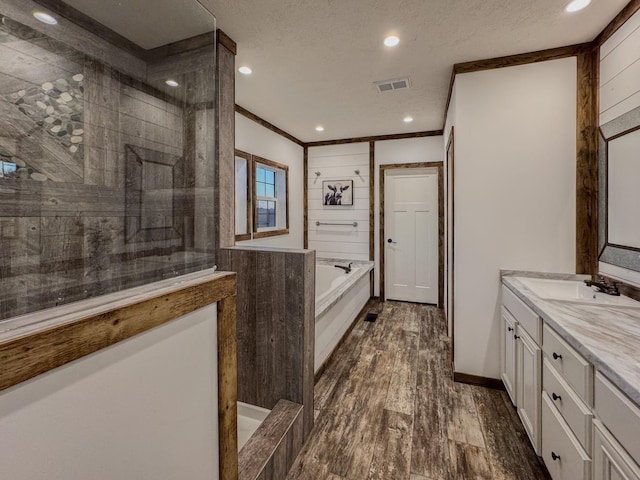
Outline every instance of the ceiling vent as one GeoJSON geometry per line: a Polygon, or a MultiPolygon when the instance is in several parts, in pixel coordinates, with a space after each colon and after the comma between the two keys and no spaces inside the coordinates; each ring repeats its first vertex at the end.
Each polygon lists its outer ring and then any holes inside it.
{"type": "Polygon", "coordinates": [[[409,77],[405,77],[403,78],[374,82],[375,87],[379,93],[383,93],[406,89],[410,88],[411,85],[409,77]]]}

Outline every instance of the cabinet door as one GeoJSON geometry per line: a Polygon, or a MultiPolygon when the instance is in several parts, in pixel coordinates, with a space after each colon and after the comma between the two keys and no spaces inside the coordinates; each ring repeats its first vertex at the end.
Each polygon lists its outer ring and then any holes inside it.
{"type": "Polygon", "coordinates": [[[541,391],[541,370],[542,350],[523,329],[516,325],[516,350],[517,364],[516,377],[517,399],[517,410],[536,453],[539,454],[540,450],[541,391]]]}
{"type": "Polygon", "coordinates": [[[502,306],[501,325],[501,333],[502,337],[501,352],[501,358],[502,380],[513,404],[517,405],[516,386],[515,378],[516,374],[516,342],[515,338],[517,321],[507,312],[507,310],[502,306]]]}
{"type": "Polygon", "coordinates": [[[594,423],[594,439],[593,480],[640,480],[640,469],[619,444],[600,422],[596,420],[594,423]]]}

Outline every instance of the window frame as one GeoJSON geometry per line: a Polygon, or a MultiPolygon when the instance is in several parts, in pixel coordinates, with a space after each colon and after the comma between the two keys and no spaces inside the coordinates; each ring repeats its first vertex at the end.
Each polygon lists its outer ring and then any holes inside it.
{"type": "Polygon", "coordinates": [[[252,155],[252,179],[251,183],[252,195],[252,208],[253,216],[252,220],[253,232],[253,239],[263,238],[289,234],[289,166],[254,155],[252,155]],[[285,176],[285,226],[280,228],[277,224],[278,213],[278,204],[282,201],[279,197],[277,189],[277,180],[275,186],[276,190],[276,194],[275,198],[269,197],[258,197],[256,184],[257,174],[257,169],[259,165],[267,167],[267,170],[275,171],[277,179],[277,171],[283,171],[285,176]],[[258,200],[261,199],[271,201],[276,201],[276,227],[266,227],[258,228],[258,200]]]}
{"type": "Polygon", "coordinates": [[[235,190],[236,186],[235,177],[235,157],[242,157],[247,163],[247,178],[245,196],[246,194],[246,234],[235,234],[237,227],[234,220],[234,226],[235,242],[244,241],[252,239],[253,227],[252,201],[252,188],[254,172],[252,157],[252,155],[243,151],[235,149],[234,154],[234,198],[239,194],[235,190]]]}

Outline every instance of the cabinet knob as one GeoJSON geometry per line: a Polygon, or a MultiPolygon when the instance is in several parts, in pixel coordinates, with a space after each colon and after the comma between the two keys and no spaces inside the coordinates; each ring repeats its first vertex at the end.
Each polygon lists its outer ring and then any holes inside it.
{"type": "Polygon", "coordinates": [[[555,401],[561,400],[561,396],[556,394],[557,393],[552,393],[552,399],[555,401]]]}
{"type": "Polygon", "coordinates": [[[553,461],[556,461],[560,460],[560,456],[555,453],[556,452],[551,452],[551,456],[553,461]]]}
{"type": "Polygon", "coordinates": [[[553,355],[552,355],[555,360],[562,359],[562,355],[560,354],[558,354],[554,352],[553,355]]]}
{"type": "Polygon", "coordinates": [[[508,330],[509,332],[514,331],[514,328],[510,327],[508,327],[508,330]]]}
{"type": "Polygon", "coordinates": [[[517,340],[521,338],[520,336],[516,335],[514,335],[514,339],[517,340]]]}

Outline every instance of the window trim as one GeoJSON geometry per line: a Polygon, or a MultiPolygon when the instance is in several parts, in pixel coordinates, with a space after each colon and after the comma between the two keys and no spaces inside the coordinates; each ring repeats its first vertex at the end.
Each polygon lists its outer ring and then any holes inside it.
{"type": "MultiPolygon", "coordinates": [[[[252,182],[254,174],[252,155],[246,152],[236,149],[234,151],[234,164],[235,162],[235,157],[240,157],[246,160],[247,164],[247,169],[246,200],[246,234],[235,234],[235,242],[243,241],[252,239],[253,226],[252,222],[253,218],[251,197],[252,198],[252,182]]],[[[236,184],[234,180],[234,197],[239,193],[235,191],[236,184]]],[[[234,224],[234,234],[236,227],[234,222],[234,224]]],[[[234,173],[235,171],[235,165],[234,167],[234,173]]]]}
{"type": "MultiPolygon", "coordinates": [[[[252,211],[253,239],[263,238],[289,234],[289,166],[254,155],[252,157],[252,180],[251,184],[252,194],[252,211]],[[254,180],[257,176],[256,172],[258,164],[285,172],[285,220],[286,224],[285,228],[271,227],[265,228],[258,230],[257,210],[258,200],[256,185],[254,180]]],[[[276,209],[278,201],[278,195],[276,191],[276,209]]]]}

